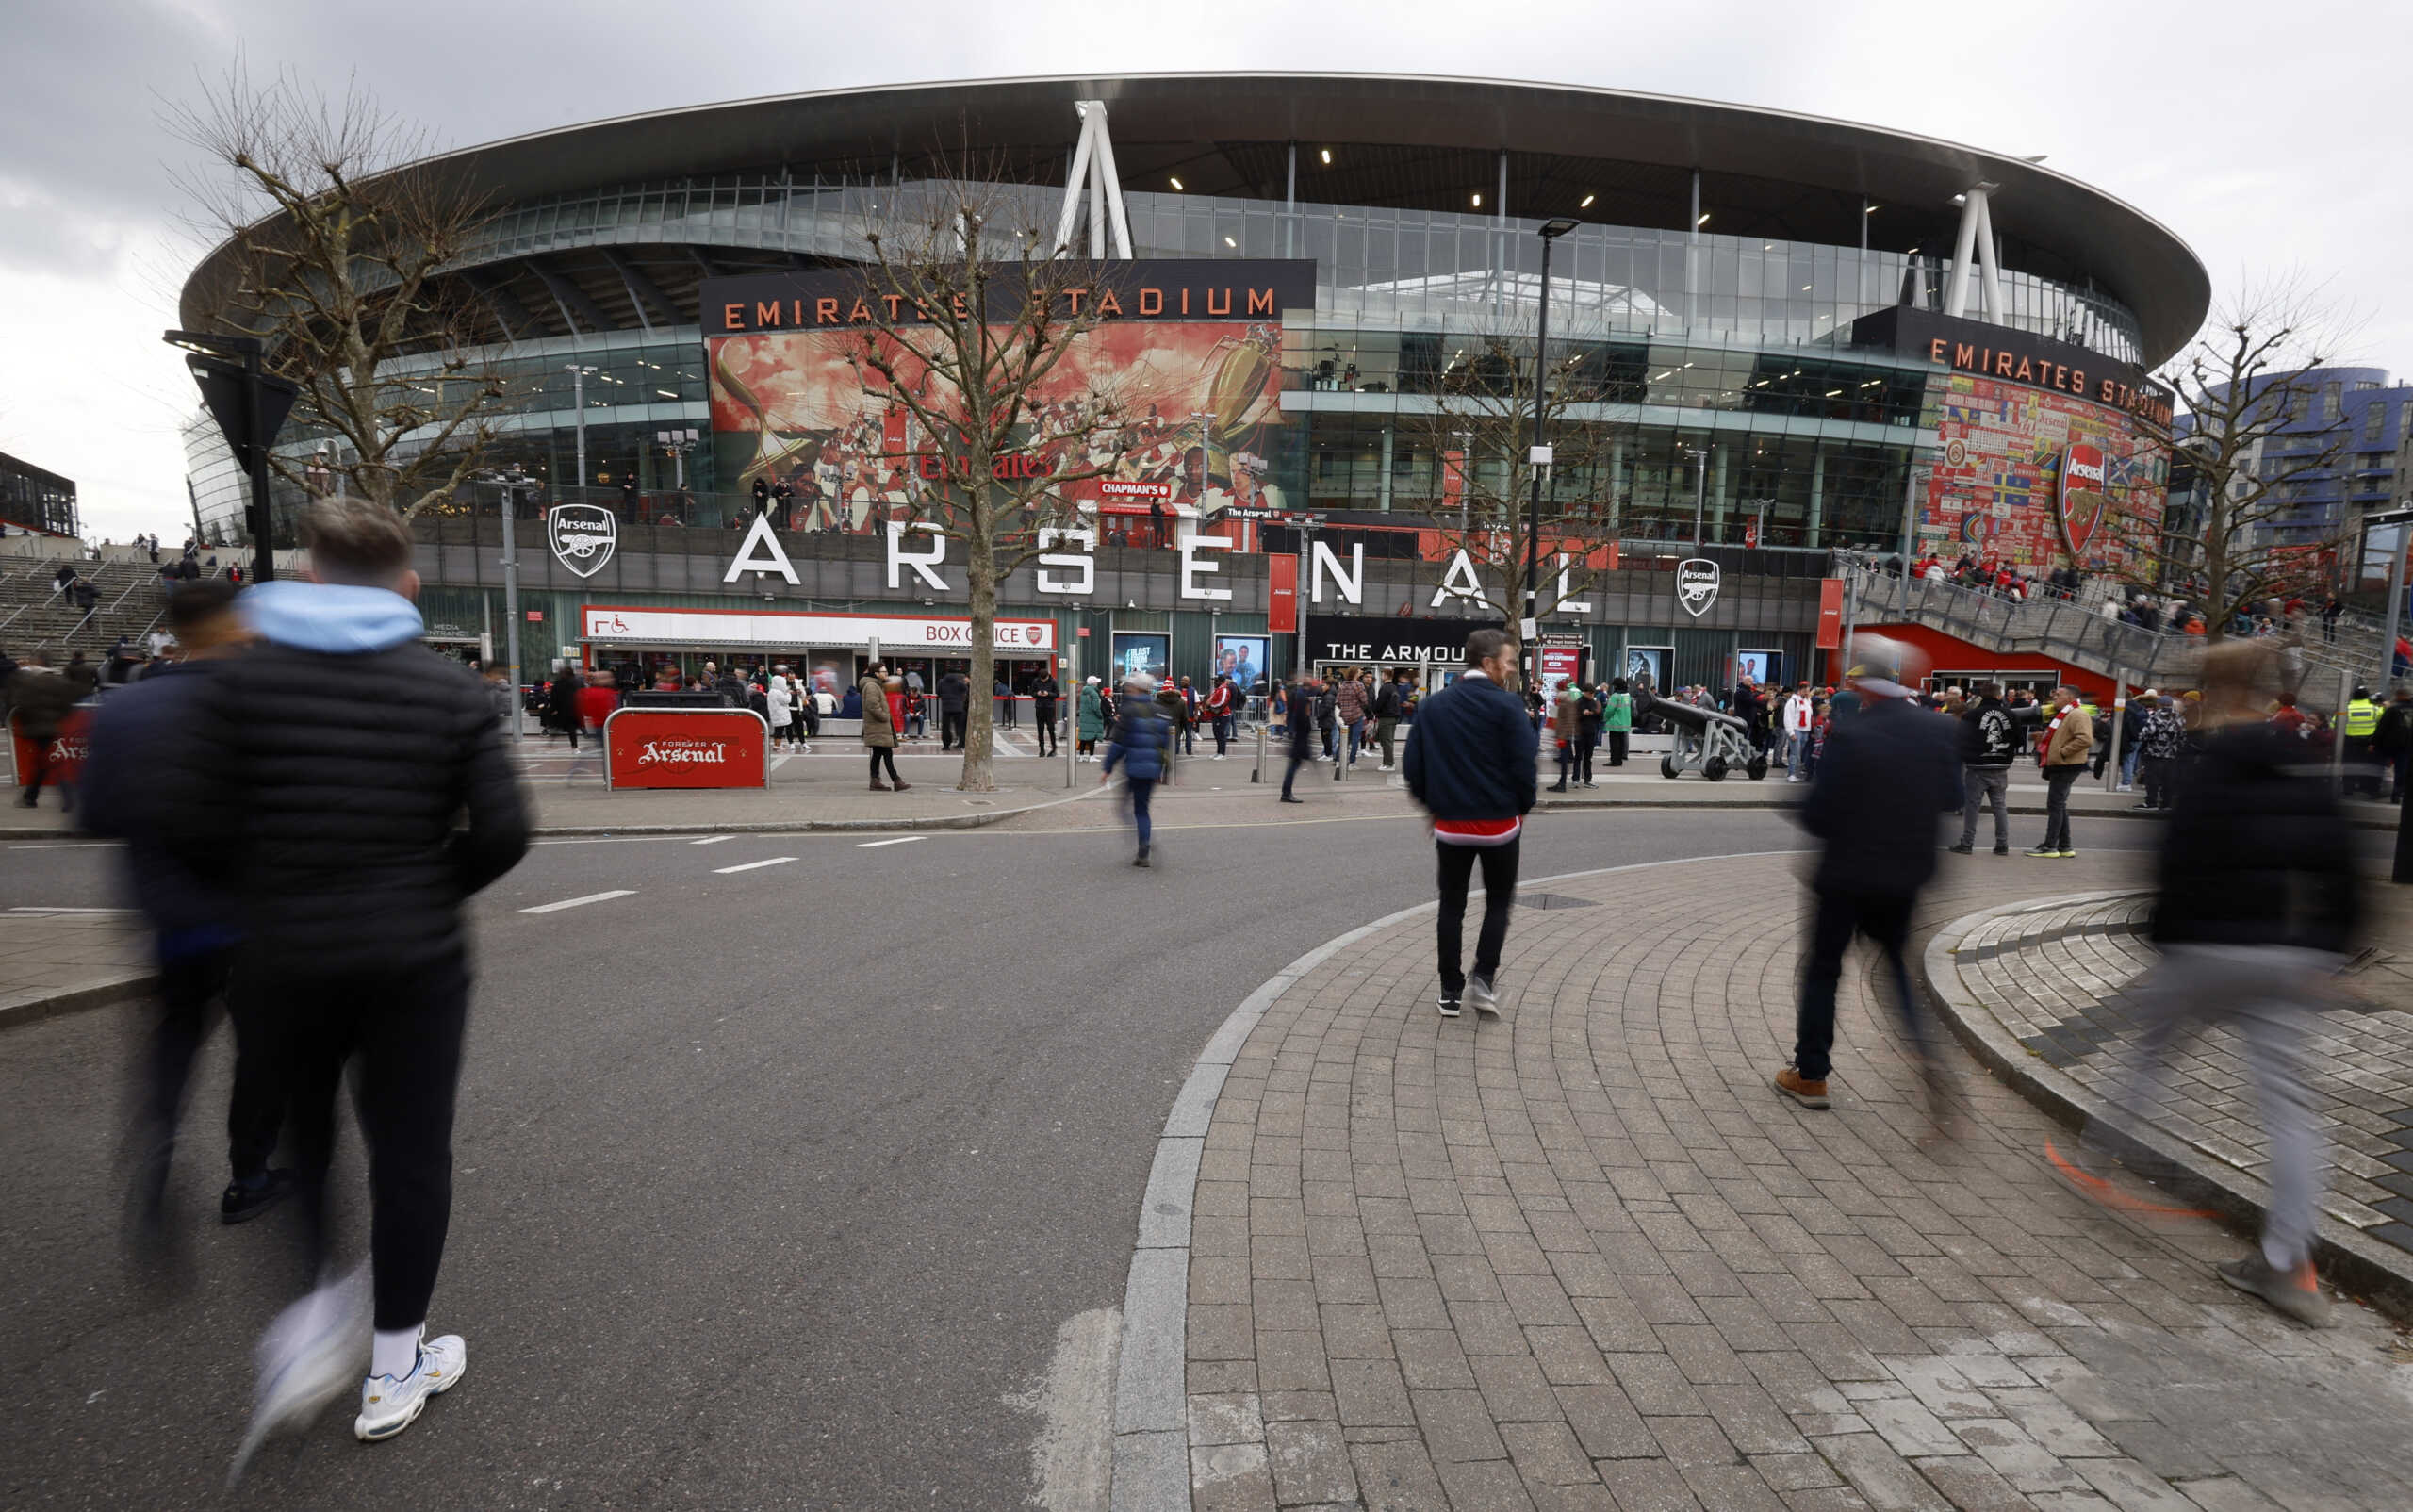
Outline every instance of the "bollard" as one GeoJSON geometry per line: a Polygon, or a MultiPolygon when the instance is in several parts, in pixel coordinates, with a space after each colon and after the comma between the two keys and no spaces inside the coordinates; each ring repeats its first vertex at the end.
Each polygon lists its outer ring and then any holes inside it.
{"type": "Polygon", "coordinates": [[[1260,722],[1256,729],[1256,749],[1255,764],[1249,780],[1256,784],[1265,781],[1265,764],[1267,742],[1267,726],[1260,722]]]}

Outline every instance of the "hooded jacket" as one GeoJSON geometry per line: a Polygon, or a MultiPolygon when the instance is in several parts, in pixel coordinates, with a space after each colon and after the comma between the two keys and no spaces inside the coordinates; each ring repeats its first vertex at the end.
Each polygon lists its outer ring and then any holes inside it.
{"type": "Polygon", "coordinates": [[[381,588],[281,582],[253,587],[238,600],[261,644],[217,666],[191,711],[190,761],[153,774],[164,790],[156,808],[166,844],[198,878],[230,887],[242,930],[280,976],[328,977],[420,970],[460,961],[466,949],[461,904],[516,864],[529,846],[528,812],[485,693],[475,675],[419,645],[422,621],[409,600],[381,588]]]}
{"type": "Polygon", "coordinates": [[[2019,745],[2017,723],[2001,698],[1980,698],[1961,714],[1961,759],[1968,766],[1983,768],[2007,768],[2013,763],[2019,745]]]}
{"type": "Polygon", "coordinates": [[[2160,888],[2150,931],[2155,942],[2297,946],[2343,954],[2352,948],[2361,912],[2354,838],[2318,764],[2308,763],[2303,743],[2262,723],[2212,731],[2178,793],[2160,853],[2160,888]]]}
{"type": "Polygon", "coordinates": [[[1951,729],[1902,698],[1863,696],[1860,712],[1848,720],[1831,723],[1810,792],[1798,813],[1804,829],[1826,843],[1813,883],[1817,890],[1862,896],[1910,896],[1925,885],[1935,870],[1938,815],[1948,806],[1958,810],[1961,783],[1951,729]]]}

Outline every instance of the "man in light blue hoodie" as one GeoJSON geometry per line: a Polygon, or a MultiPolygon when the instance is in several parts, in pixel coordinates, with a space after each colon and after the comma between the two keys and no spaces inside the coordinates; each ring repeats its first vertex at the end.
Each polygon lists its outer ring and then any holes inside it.
{"type": "MultiPolygon", "coordinates": [[[[449,1225],[452,1121],[470,985],[462,905],[521,859],[528,843],[528,814],[488,698],[474,675],[422,645],[410,532],[389,507],[340,497],[312,501],[300,521],[310,580],[261,584],[240,600],[258,644],[224,664],[193,712],[192,760],[159,779],[174,787],[162,805],[167,842],[195,873],[231,894],[244,941],[230,989],[256,1007],[278,1059],[294,1121],[297,1192],[315,1261],[325,1265],[324,1195],[337,1088],[352,1062],[372,1202],[373,1351],[354,1431],[366,1442],[402,1432],[430,1400],[462,1379],[467,1349],[458,1335],[427,1339],[424,1326],[449,1225]]],[[[330,1286],[288,1308],[267,1340],[248,1454],[271,1430],[305,1423],[355,1370],[360,1334],[330,1286]]]]}

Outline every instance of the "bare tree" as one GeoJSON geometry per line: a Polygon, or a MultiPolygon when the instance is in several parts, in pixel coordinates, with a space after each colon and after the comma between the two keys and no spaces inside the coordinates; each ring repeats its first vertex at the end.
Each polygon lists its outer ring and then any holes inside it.
{"type": "Polygon", "coordinates": [[[974,170],[968,161],[940,168],[924,189],[896,195],[895,210],[866,235],[865,313],[851,337],[846,356],[870,400],[903,407],[921,441],[911,524],[964,544],[967,552],[971,686],[960,789],[993,792],[994,631],[999,583],[1044,551],[1041,531],[1088,529],[1071,486],[1110,474],[1124,455],[1124,405],[1111,373],[1067,363],[1099,321],[1095,293],[1108,271],[1086,259],[1052,256],[1052,231],[1037,224],[1038,196],[1016,194],[994,164],[974,170]]]}
{"type": "MultiPolygon", "coordinates": [[[[1515,628],[1520,618],[1527,559],[1528,519],[1535,469],[1530,459],[1535,375],[1532,340],[1491,335],[1453,359],[1434,379],[1435,407],[1401,418],[1398,425],[1412,446],[1438,459],[1440,487],[1431,517],[1449,563],[1463,550],[1474,582],[1443,580],[1468,603],[1479,605],[1515,628]]],[[[1533,533],[1538,565],[1533,618],[1549,619],[1565,602],[1580,600],[1596,579],[1599,555],[1616,537],[1615,508],[1606,478],[1612,436],[1633,428],[1607,420],[1603,409],[1613,396],[1595,351],[1554,344],[1542,401],[1542,442],[1552,447],[1553,461],[1543,478],[1538,530],[1533,533]]]]}
{"type": "Polygon", "coordinates": [[[2126,518],[2121,534],[2137,545],[2123,574],[2137,583],[2190,597],[2205,616],[2208,639],[2222,639],[2240,612],[2250,614],[2266,600],[2317,592],[2353,530],[2342,504],[2336,518],[2306,519],[2306,496],[2329,479],[2339,478],[2348,445],[2332,365],[2341,343],[2339,320],[2290,282],[2249,288],[2158,375],[2175,396],[2175,413],[2140,410],[2141,426],[2149,445],[2167,459],[2174,485],[2168,497],[2134,489],[2115,506],[2126,518]]]}
{"type": "Polygon", "coordinates": [[[292,419],[337,443],[320,466],[271,455],[271,468],[293,486],[322,492],[335,483],[410,515],[451,493],[477,468],[489,440],[489,403],[504,391],[495,370],[469,350],[486,337],[485,319],[454,282],[437,275],[473,244],[490,218],[484,198],[427,160],[433,146],[428,133],[388,113],[355,85],[337,100],[287,74],[258,84],[239,61],[193,103],[169,107],[166,124],[203,154],[210,170],[181,184],[193,203],[196,228],[221,244],[203,295],[207,327],[261,339],[267,370],[300,386],[292,419]],[[433,355],[402,373],[400,359],[433,355]]]}

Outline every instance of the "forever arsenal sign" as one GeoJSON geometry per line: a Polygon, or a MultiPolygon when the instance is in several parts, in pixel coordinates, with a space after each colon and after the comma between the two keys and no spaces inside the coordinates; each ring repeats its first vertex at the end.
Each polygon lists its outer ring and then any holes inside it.
{"type": "MultiPolygon", "coordinates": [[[[88,739],[94,710],[89,706],[75,706],[62,719],[58,732],[50,744],[50,763],[45,781],[51,784],[76,784],[80,780],[80,769],[88,752],[88,739]]],[[[19,727],[18,716],[9,716],[8,731],[14,748],[15,772],[22,774],[30,772],[38,759],[37,743],[19,727]]]]}
{"type": "Polygon", "coordinates": [[[611,713],[604,724],[604,739],[607,782],[613,789],[767,787],[768,729],[763,718],[749,710],[674,710],[626,708],[611,713]]]}

